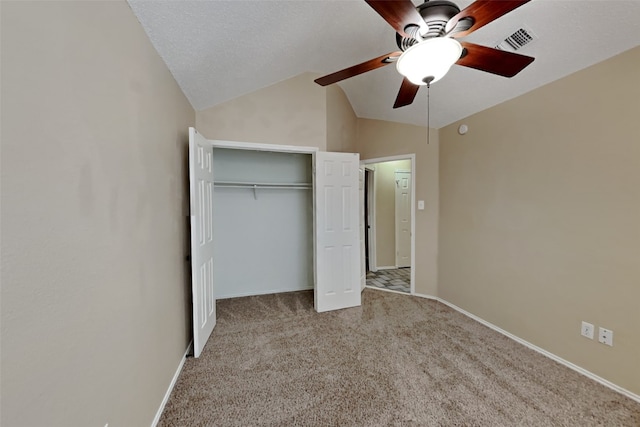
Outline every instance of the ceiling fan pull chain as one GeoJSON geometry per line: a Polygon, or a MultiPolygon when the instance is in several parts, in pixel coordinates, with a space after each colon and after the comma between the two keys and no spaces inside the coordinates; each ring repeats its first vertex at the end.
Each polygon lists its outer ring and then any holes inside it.
{"type": "Polygon", "coordinates": [[[427,132],[427,143],[429,146],[430,142],[430,81],[427,81],[427,132]]]}

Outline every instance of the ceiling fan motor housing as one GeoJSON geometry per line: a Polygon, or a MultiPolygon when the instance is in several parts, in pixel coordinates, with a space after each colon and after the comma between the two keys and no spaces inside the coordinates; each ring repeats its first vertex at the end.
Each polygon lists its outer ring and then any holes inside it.
{"type": "Polygon", "coordinates": [[[416,8],[429,27],[427,34],[420,37],[418,33],[419,27],[413,26],[404,30],[413,37],[404,37],[396,32],[396,39],[398,47],[403,51],[416,44],[419,40],[443,36],[447,22],[454,16],[460,12],[459,7],[453,2],[445,0],[427,0],[422,4],[416,8]]]}

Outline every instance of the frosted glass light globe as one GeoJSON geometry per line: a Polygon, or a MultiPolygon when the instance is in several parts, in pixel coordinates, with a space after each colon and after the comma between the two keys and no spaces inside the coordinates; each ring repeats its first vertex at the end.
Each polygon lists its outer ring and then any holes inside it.
{"type": "Polygon", "coordinates": [[[427,85],[426,79],[432,78],[429,83],[436,82],[446,75],[450,68],[460,57],[462,53],[462,47],[459,42],[451,38],[445,37],[426,39],[412,46],[404,52],[399,58],[396,65],[398,72],[404,76],[415,85],[427,85]]]}

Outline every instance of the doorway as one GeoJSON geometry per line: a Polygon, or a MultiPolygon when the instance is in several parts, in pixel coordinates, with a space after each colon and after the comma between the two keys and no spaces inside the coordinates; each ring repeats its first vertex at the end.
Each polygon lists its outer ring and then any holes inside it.
{"type": "Polygon", "coordinates": [[[366,286],[373,288],[414,295],[415,289],[415,238],[415,221],[414,217],[415,195],[415,154],[404,155],[366,160],[362,162],[365,171],[364,188],[364,202],[365,246],[366,286]]]}

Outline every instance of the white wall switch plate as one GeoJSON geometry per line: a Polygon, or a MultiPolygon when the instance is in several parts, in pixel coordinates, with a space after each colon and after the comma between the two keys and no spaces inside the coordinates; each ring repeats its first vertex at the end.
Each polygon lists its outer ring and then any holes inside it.
{"type": "Polygon", "coordinates": [[[593,324],[583,321],[582,320],[581,329],[581,335],[587,338],[592,339],[594,338],[594,331],[595,329],[593,324]]]}
{"type": "Polygon", "coordinates": [[[610,346],[613,346],[613,331],[600,327],[599,330],[599,342],[610,346]]]}
{"type": "Polygon", "coordinates": [[[418,203],[418,210],[424,210],[425,208],[425,204],[424,200],[419,200],[418,203]]]}

